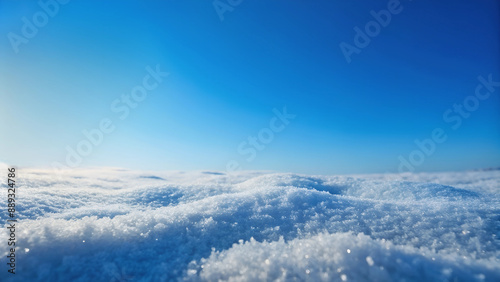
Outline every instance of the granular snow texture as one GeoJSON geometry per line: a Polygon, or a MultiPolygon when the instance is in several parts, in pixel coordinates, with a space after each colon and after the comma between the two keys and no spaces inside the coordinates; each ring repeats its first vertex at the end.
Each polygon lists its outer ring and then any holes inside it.
{"type": "Polygon", "coordinates": [[[7,273],[7,212],[0,212],[0,218],[4,226],[0,232],[1,256],[0,281],[295,281],[500,281],[500,170],[446,173],[392,174],[341,176],[319,176],[258,172],[237,172],[230,175],[217,172],[142,172],[117,169],[83,169],[68,171],[58,177],[50,170],[18,169],[16,194],[18,222],[16,226],[16,275],[7,273]]]}

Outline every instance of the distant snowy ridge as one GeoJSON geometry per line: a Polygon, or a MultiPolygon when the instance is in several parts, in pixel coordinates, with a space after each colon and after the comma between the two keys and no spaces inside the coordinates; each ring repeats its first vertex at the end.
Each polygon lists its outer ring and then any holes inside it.
{"type": "MultiPolygon", "coordinates": [[[[472,281],[500,281],[500,171],[476,171],[463,173],[393,174],[346,176],[313,176],[290,174],[272,174],[260,172],[239,172],[230,177],[224,173],[204,172],[141,172],[111,169],[71,170],[60,179],[45,170],[26,170],[19,173],[18,199],[20,220],[19,228],[17,280],[4,271],[0,275],[1,280],[13,281],[169,281],[173,280],[286,281],[358,281],[362,280],[393,281],[445,281],[454,279],[472,281]]],[[[5,239],[8,235],[3,227],[0,237],[5,239]]],[[[8,250],[4,247],[1,251],[4,258],[8,250]]],[[[1,220],[7,220],[2,212],[1,220]]]]}

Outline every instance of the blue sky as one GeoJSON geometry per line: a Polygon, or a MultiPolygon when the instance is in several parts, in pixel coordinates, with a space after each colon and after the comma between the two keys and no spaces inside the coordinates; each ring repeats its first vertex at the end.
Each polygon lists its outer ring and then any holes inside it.
{"type": "Polygon", "coordinates": [[[457,170],[500,166],[500,86],[477,105],[457,124],[458,113],[452,112],[453,121],[443,119],[443,114],[472,95],[479,84],[478,75],[500,82],[499,55],[499,3],[493,0],[470,1],[385,1],[244,1],[224,12],[222,21],[211,1],[116,1],[73,1],[63,4],[47,0],[49,16],[36,1],[0,1],[0,35],[0,92],[2,104],[0,115],[0,161],[19,166],[50,167],[55,162],[67,166],[68,147],[75,150],[86,137],[81,131],[98,128],[102,119],[109,119],[114,127],[114,132],[103,134],[102,141],[92,147],[88,155],[82,156],[78,166],[116,166],[135,169],[199,170],[226,170],[227,162],[237,162],[239,169],[257,169],[324,174],[398,171],[400,156],[408,160],[418,148],[414,141],[431,138],[434,129],[441,128],[448,138],[412,168],[418,171],[457,170]],[[110,105],[143,83],[147,66],[169,73],[124,119],[110,105]],[[388,5],[397,5],[398,14],[391,14],[391,21],[371,38],[369,45],[352,54],[348,63],[340,47],[342,42],[355,46],[355,26],[363,30],[374,18],[370,11],[388,10],[388,5]],[[295,117],[268,143],[249,161],[250,154],[239,154],[238,147],[252,151],[248,138],[266,129],[275,115],[273,108],[282,111],[284,106],[295,117]],[[23,36],[24,17],[39,29],[28,37],[23,36]]]}

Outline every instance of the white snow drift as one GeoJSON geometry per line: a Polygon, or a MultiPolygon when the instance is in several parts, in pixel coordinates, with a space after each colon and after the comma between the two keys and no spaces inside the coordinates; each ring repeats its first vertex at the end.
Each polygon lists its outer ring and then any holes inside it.
{"type": "MultiPolygon", "coordinates": [[[[200,281],[363,281],[367,280],[386,281],[500,281],[500,170],[453,173],[397,174],[346,176],[311,176],[291,174],[270,174],[262,172],[239,172],[230,176],[219,172],[179,172],[149,173],[117,169],[71,170],[58,179],[51,171],[18,169],[17,198],[19,221],[17,228],[17,257],[16,275],[8,274],[6,265],[7,243],[2,243],[1,281],[167,281],[175,280],[200,281]]],[[[8,230],[3,227],[0,237],[6,240],[8,230]]],[[[3,211],[0,216],[4,226],[8,215],[3,211]]]]}

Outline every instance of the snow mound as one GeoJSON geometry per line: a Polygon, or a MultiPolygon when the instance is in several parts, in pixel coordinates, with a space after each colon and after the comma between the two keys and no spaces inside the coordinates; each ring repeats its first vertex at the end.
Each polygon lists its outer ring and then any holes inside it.
{"type": "Polygon", "coordinates": [[[432,253],[428,250],[421,250],[406,246],[396,246],[385,240],[375,240],[363,234],[354,235],[349,233],[338,233],[334,234],[319,234],[306,239],[296,239],[286,242],[281,238],[278,242],[257,242],[253,238],[246,242],[240,242],[228,250],[212,253],[210,257],[201,261],[203,268],[195,263],[191,264],[187,274],[197,279],[209,281],[328,281],[454,281],[458,280],[475,281],[484,281],[487,277],[499,280],[498,267],[494,261],[469,261],[465,259],[432,253]]]}
{"type": "MultiPolygon", "coordinates": [[[[258,172],[239,172],[235,175],[213,172],[139,172],[115,169],[70,170],[59,177],[47,170],[20,170],[16,197],[18,206],[16,276],[8,274],[5,262],[8,251],[5,243],[0,252],[4,269],[0,274],[0,281],[170,281],[174,280],[285,281],[400,280],[441,281],[445,280],[500,281],[500,171],[474,171],[455,178],[454,173],[350,176],[315,176],[258,172]]],[[[0,238],[8,238],[8,229],[2,228],[0,238]]],[[[5,224],[7,215],[0,212],[0,218],[5,224]]]]}

